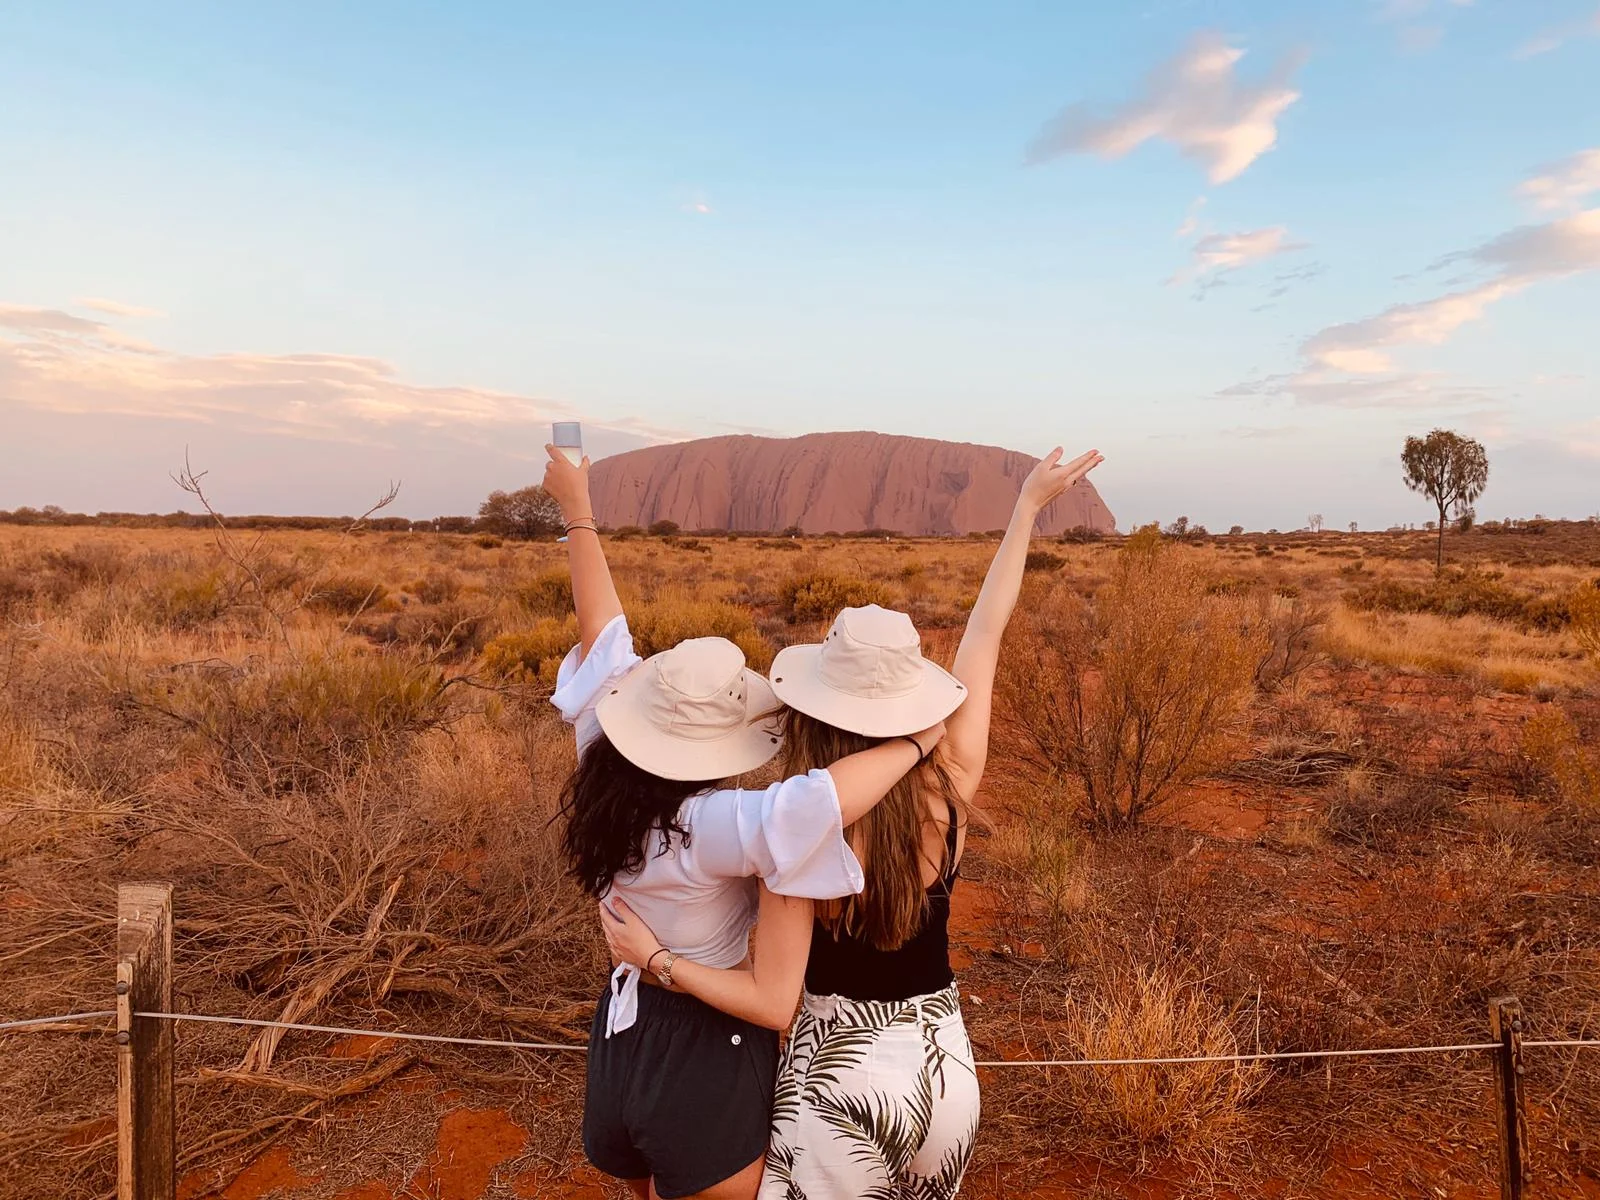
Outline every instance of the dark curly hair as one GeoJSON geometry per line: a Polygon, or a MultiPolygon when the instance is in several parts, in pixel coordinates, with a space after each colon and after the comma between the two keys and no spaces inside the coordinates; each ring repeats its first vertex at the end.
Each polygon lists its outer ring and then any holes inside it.
{"type": "Polygon", "coordinates": [[[616,875],[635,872],[643,867],[652,833],[659,837],[655,855],[666,853],[675,834],[687,845],[691,831],[677,821],[677,812],[686,799],[714,788],[719,781],[677,781],[659,777],[631,763],[602,732],[582,752],[576,769],[561,792],[561,814],[567,819],[562,843],[568,869],[588,895],[598,898],[606,893],[616,875]]]}

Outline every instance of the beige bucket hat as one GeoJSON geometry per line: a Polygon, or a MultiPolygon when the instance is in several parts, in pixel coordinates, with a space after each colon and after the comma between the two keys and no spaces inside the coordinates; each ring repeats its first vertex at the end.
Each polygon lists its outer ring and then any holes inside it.
{"type": "Polygon", "coordinates": [[[727,638],[691,638],[642,662],[617,682],[596,706],[596,716],[603,731],[624,757],[642,769],[664,778],[683,781],[719,780],[757,769],[774,757],[781,747],[781,737],[773,715],[778,705],[770,685],[760,674],[747,668],[744,653],[727,638]]]}
{"type": "Polygon", "coordinates": [[[842,610],[822,643],[787,647],[776,656],[770,673],[773,692],[785,705],[839,728],[873,737],[892,737],[916,733],[951,715],[966,698],[966,687],[946,671],[922,657],[920,638],[910,618],[903,613],[873,605],[842,610]]]}

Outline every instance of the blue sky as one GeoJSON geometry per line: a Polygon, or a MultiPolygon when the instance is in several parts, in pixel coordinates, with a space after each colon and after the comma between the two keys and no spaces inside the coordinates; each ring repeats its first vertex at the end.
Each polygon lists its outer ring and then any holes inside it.
{"type": "Polygon", "coordinates": [[[471,511],[488,490],[534,480],[550,418],[583,418],[596,453],[686,435],[866,428],[1042,450],[1098,446],[1108,457],[1096,480],[1122,525],[1183,514],[1217,528],[1423,521],[1428,507],[1401,487],[1396,454],[1405,434],[1444,424],[1487,442],[1492,476],[1479,515],[1587,515],[1600,509],[1600,102],[1600,2],[1384,0],[936,4],[518,4],[32,5],[0,12],[0,503],[167,511],[184,500],[166,475],[189,452],[229,511],[351,511],[399,477],[406,514],[471,511]]]}

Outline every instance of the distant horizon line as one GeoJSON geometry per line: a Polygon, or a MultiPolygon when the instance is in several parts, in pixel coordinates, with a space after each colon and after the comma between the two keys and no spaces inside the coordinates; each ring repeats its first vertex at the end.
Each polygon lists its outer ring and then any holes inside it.
{"type": "MultiPolygon", "coordinates": [[[[70,511],[58,505],[26,506],[0,510],[0,525],[23,527],[90,528],[211,528],[221,521],[242,529],[275,529],[309,532],[332,531],[353,526],[380,532],[417,532],[447,534],[483,534],[491,531],[477,525],[484,518],[473,514],[445,514],[421,518],[373,515],[363,518],[356,515],[196,512],[178,508],[164,513],[103,510],[93,513],[70,511]]],[[[1396,523],[1379,528],[1352,528],[1349,524],[1315,530],[1307,526],[1285,529],[1250,530],[1238,524],[1217,532],[1180,516],[1186,527],[1181,531],[1155,521],[1102,534],[1082,525],[1043,540],[1126,537],[1153,524],[1174,541],[1187,538],[1287,536],[1301,534],[1319,536],[1437,534],[1436,521],[1396,523]]],[[[910,539],[953,539],[980,538],[1004,533],[1000,530],[939,533],[918,533],[884,527],[809,533],[792,528],[770,529],[684,528],[668,520],[674,533],[690,536],[748,536],[752,537],[851,538],[886,535],[910,539]]],[[[1469,530],[1523,532],[1548,526],[1600,524],[1600,513],[1582,517],[1552,517],[1537,513],[1531,516],[1475,521],[1469,530]]],[[[634,525],[602,526],[601,532],[610,534],[647,528],[634,525]]]]}

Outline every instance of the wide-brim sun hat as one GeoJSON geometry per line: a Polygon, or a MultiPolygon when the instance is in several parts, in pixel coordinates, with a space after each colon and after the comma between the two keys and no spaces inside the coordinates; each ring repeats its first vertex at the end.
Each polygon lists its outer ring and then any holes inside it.
{"type": "Polygon", "coordinates": [[[893,737],[917,733],[950,716],[967,697],[966,687],[950,673],[922,657],[920,637],[908,615],[875,605],[841,610],[823,642],[786,647],[776,655],[770,673],[773,693],[788,707],[836,727],[870,737],[893,737]]]}
{"type": "Polygon", "coordinates": [[[779,705],[768,680],[746,666],[745,654],[728,639],[710,637],[686,640],[643,661],[613,685],[596,707],[596,716],[606,736],[623,756],[640,768],[663,778],[681,781],[716,781],[756,770],[772,759],[781,748],[781,736],[773,715],[779,705]]]}

